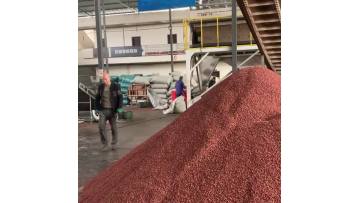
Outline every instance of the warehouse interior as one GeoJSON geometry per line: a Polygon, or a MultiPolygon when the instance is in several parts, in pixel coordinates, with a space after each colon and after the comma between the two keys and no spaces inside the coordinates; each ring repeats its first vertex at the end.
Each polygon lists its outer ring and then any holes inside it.
{"type": "MultiPolygon", "coordinates": [[[[129,156],[134,156],[147,145],[161,145],[154,141],[160,134],[177,125],[183,125],[181,120],[192,119],[198,116],[194,109],[209,108],[222,104],[219,97],[224,100],[231,95],[238,95],[230,106],[226,103],[228,110],[235,107],[235,100],[245,101],[251,95],[262,95],[268,99],[258,103],[266,107],[254,106],[267,112],[276,112],[267,122],[277,125],[280,118],[280,93],[281,57],[281,31],[280,0],[210,0],[176,1],[180,6],[167,9],[165,1],[158,1],[161,8],[145,10],[150,1],[132,0],[78,0],[78,181],[79,202],[130,202],[156,202],[160,200],[150,194],[157,191],[149,186],[145,187],[150,196],[146,198],[122,195],[128,188],[116,192],[116,187],[109,192],[109,196],[96,195],[96,190],[110,183],[104,183],[101,187],[96,185],[102,176],[116,175],[113,168],[118,165],[131,162],[129,156]],[[102,152],[99,133],[99,123],[102,115],[97,108],[98,86],[103,83],[106,73],[110,76],[111,82],[120,86],[122,110],[116,114],[116,120],[118,132],[118,141],[115,149],[102,152]],[[249,90],[242,89],[237,92],[233,88],[251,81],[261,86],[269,81],[262,74],[269,74],[276,84],[253,93],[249,90]],[[184,88],[179,97],[177,89],[179,81],[183,81],[184,88]],[[245,81],[235,78],[241,74],[248,74],[245,81]],[[218,103],[206,103],[211,98],[217,98],[218,103]],[[215,94],[222,85],[225,89],[215,94]],[[240,83],[229,83],[230,79],[240,83]],[[251,77],[258,77],[263,81],[251,77]],[[249,69],[255,72],[250,74],[249,69]]],[[[273,192],[263,190],[265,197],[245,197],[275,202],[279,197],[278,177],[274,171],[274,179],[273,192]]],[[[189,201],[176,196],[170,197],[165,195],[162,200],[169,202],[189,201]]],[[[230,201],[241,202],[243,197],[228,195],[234,198],[230,201]]],[[[107,124],[106,130],[109,137],[112,132],[111,125],[107,124]]],[[[195,199],[189,195],[190,202],[201,202],[203,199],[195,199]]],[[[237,124],[229,118],[228,123],[236,128],[237,124]]],[[[275,153],[273,161],[278,163],[279,154],[275,153]]],[[[232,115],[235,119],[240,115],[254,116],[239,113],[232,115]]],[[[210,115],[217,120],[218,116],[215,111],[210,115]]],[[[274,134],[270,136],[280,136],[280,130],[274,134]]],[[[199,127],[206,117],[199,120],[199,127]]],[[[173,189],[174,194],[182,188],[173,189]]],[[[210,111],[203,109],[203,115],[210,111]]],[[[206,147],[193,150],[205,150],[206,147]]],[[[190,128],[197,128],[195,123],[190,128]]],[[[226,199],[215,199],[222,202],[226,199]]],[[[173,145],[170,141],[163,142],[173,145]]],[[[252,97],[248,101],[253,101],[252,97]]]]}
{"type": "Polygon", "coordinates": [[[360,69],[358,64],[360,40],[358,1],[339,1],[223,0],[92,0],[42,1],[3,1],[0,14],[2,59],[1,80],[1,138],[0,203],[34,202],[39,203],[121,203],[129,202],[180,203],[225,202],[260,203],[320,203],[359,202],[360,164],[360,121],[360,69]]]}

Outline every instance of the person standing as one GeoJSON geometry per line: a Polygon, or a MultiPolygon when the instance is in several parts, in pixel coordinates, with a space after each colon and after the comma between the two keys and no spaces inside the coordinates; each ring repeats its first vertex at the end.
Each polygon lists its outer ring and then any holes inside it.
{"type": "Polygon", "coordinates": [[[122,97],[121,90],[118,83],[112,83],[108,72],[104,71],[103,76],[103,82],[99,85],[96,97],[96,109],[99,113],[99,127],[101,143],[103,144],[102,151],[107,151],[111,149],[115,150],[118,138],[118,131],[116,121],[116,113],[122,111],[122,97]],[[108,138],[106,135],[106,129],[105,131],[107,121],[109,121],[111,127],[112,135],[111,146],[108,138]]]}
{"type": "Polygon", "coordinates": [[[178,97],[182,95],[184,90],[185,86],[183,82],[183,76],[180,76],[179,80],[177,81],[175,85],[176,93],[176,97],[178,97]]]}

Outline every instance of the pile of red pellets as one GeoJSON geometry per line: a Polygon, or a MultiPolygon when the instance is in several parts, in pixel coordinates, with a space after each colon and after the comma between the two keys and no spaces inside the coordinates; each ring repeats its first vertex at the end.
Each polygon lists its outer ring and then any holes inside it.
{"type": "Polygon", "coordinates": [[[264,67],[249,67],[238,71],[216,86],[201,99],[169,125],[154,135],[123,158],[102,172],[85,186],[80,197],[80,202],[88,203],[111,202],[269,202],[280,202],[280,107],[280,76],[264,67]]]}

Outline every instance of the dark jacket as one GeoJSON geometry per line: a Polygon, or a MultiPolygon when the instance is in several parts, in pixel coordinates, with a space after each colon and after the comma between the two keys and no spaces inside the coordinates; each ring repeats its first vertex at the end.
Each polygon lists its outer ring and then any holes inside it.
{"type": "MultiPolygon", "coordinates": [[[[115,113],[117,109],[122,107],[123,103],[123,98],[121,92],[120,85],[117,83],[112,82],[110,86],[111,103],[112,109],[115,113]]],[[[105,85],[103,83],[99,85],[96,97],[95,106],[96,110],[102,110],[101,99],[104,91],[104,87],[105,85]]]]}

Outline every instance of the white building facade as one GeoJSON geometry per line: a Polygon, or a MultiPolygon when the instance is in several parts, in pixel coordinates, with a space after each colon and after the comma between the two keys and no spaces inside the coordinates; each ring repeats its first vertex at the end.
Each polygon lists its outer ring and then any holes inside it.
{"type": "MultiPolygon", "coordinates": [[[[129,74],[146,74],[159,73],[166,76],[171,70],[169,23],[169,15],[167,11],[137,13],[122,15],[106,15],[106,25],[107,45],[109,53],[108,64],[109,62],[109,70],[111,75],[129,74]]],[[[218,8],[220,9],[198,10],[174,10],[172,13],[174,64],[174,70],[180,72],[185,73],[185,55],[186,49],[193,47],[203,47],[228,45],[231,41],[231,10],[228,8],[218,8]]],[[[79,41],[78,50],[79,80],[88,76],[96,74],[95,68],[98,62],[96,55],[96,47],[95,16],[79,17],[79,41]]],[[[238,24],[239,28],[238,41],[243,41],[251,37],[245,21],[239,20],[238,24]]],[[[238,10],[238,19],[242,17],[240,10],[238,10]]],[[[229,69],[228,64],[223,64],[224,68],[229,69]]]]}

